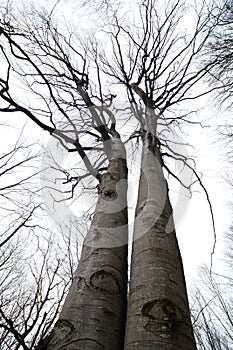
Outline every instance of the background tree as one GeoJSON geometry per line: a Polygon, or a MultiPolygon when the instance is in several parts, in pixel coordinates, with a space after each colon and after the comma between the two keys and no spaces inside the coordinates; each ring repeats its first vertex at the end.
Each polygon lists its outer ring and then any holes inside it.
{"type": "Polygon", "coordinates": [[[171,208],[168,197],[168,190],[162,168],[190,190],[191,185],[180,181],[169,166],[169,160],[173,159],[192,170],[196,178],[204,189],[200,178],[189,159],[178,152],[173,137],[176,127],[181,130],[184,125],[202,125],[194,120],[188,103],[217,88],[201,88],[199,82],[212,71],[215,61],[209,62],[197,70],[197,63],[206,42],[218,22],[218,18],[212,17],[205,7],[193,8],[178,0],[165,5],[148,0],[140,3],[133,9],[122,8],[114,15],[113,22],[95,34],[106,40],[102,46],[99,40],[88,40],[66,28],[60,28],[52,19],[52,15],[34,8],[24,8],[24,16],[7,11],[1,23],[1,49],[6,74],[1,79],[1,112],[21,112],[37,125],[55,138],[67,151],[67,163],[74,162],[68,169],[59,166],[71,197],[82,186],[87,187],[92,177],[98,190],[98,199],[91,226],[86,236],[78,268],[74,276],[71,288],[53,332],[44,342],[48,341],[48,349],[99,348],[123,349],[124,321],[126,311],[127,241],[127,171],[124,141],[141,139],[143,171],[141,175],[135,229],[135,243],[133,248],[132,281],[130,290],[126,340],[125,347],[142,349],[161,346],[165,349],[196,349],[191,327],[181,258],[175,235],[171,208]],[[30,103],[24,98],[19,99],[19,90],[12,83],[19,78],[30,99],[30,103]],[[189,13],[193,14],[193,28],[184,24],[189,13]],[[133,123],[133,127],[128,132],[124,126],[133,123]],[[127,23],[121,13],[128,14],[127,23]],[[144,295],[138,297],[139,287],[144,295]],[[127,103],[120,107],[117,102],[127,103]],[[170,258],[175,265],[172,269],[170,258]]]}
{"type": "Polygon", "coordinates": [[[233,7],[232,1],[225,0],[227,1],[220,2],[216,1],[216,5],[214,7],[212,11],[213,16],[217,16],[219,19],[219,26],[215,29],[211,35],[209,42],[206,48],[206,60],[218,60],[218,64],[216,64],[215,68],[212,73],[209,77],[209,81],[213,84],[217,84],[222,83],[222,88],[216,91],[219,100],[221,105],[226,108],[232,107],[232,68],[233,58],[232,47],[232,43],[233,7]]]}
{"type": "MultiPolygon", "coordinates": [[[[200,286],[196,288],[193,300],[193,304],[192,311],[194,315],[194,331],[196,335],[198,349],[213,349],[226,350],[231,349],[233,343],[232,324],[233,317],[232,311],[232,225],[222,240],[217,243],[225,247],[225,256],[220,258],[224,263],[221,272],[215,269],[210,271],[206,266],[200,272],[201,277],[199,282],[200,286]]],[[[233,10],[231,1],[220,2],[216,1],[213,11],[213,16],[219,16],[219,26],[214,30],[206,47],[206,60],[216,60],[217,63],[208,79],[210,84],[222,84],[222,88],[216,91],[216,95],[215,104],[219,110],[228,112],[223,120],[217,124],[217,132],[218,142],[225,160],[225,168],[222,176],[226,183],[229,191],[232,192],[232,122],[232,118],[231,114],[232,108],[232,62],[233,64],[232,38],[233,10]]]]}
{"type": "Polygon", "coordinates": [[[198,349],[205,350],[215,349],[218,350],[226,350],[231,349],[233,342],[232,326],[233,322],[232,307],[232,288],[233,284],[232,271],[232,229],[230,229],[226,235],[225,243],[227,248],[224,263],[224,272],[219,272],[209,271],[209,268],[203,267],[200,272],[198,287],[196,287],[192,303],[193,303],[192,310],[194,320],[193,322],[195,335],[196,335],[198,349]]]}
{"type": "Polygon", "coordinates": [[[45,210],[38,197],[39,185],[38,177],[40,174],[41,146],[35,143],[31,133],[29,141],[25,134],[26,125],[18,130],[16,121],[10,127],[8,121],[1,125],[2,135],[0,166],[0,215],[1,221],[0,246],[0,349],[31,349],[41,336],[47,333],[60,310],[61,301],[66,293],[72,274],[73,263],[71,258],[74,254],[74,250],[70,245],[67,239],[68,235],[63,232],[64,245],[60,240],[58,245],[54,233],[41,223],[41,216],[46,217],[45,210]],[[5,129],[12,133],[12,138],[6,137],[5,129]]]}

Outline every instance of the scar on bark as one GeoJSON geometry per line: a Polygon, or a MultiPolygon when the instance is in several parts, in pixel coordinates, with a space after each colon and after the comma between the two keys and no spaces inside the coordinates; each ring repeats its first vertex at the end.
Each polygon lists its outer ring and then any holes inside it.
{"type": "Polygon", "coordinates": [[[105,194],[103,195],[111,200],[116,198],[117,196],[117,195],[116,191],[112,190],[105,190],[103,194],[105,194]]]}
{"type": "MultiPolygon", "coordinates": [[[[63,319],[59,319],[61,320],[58,320],[55,326],[58,330],[64,330],[65,328],[65,333],[68,333],[65,335],[69,335],[74,329],[74,327],[70,321],[63,319]]],[[[50,334],[43,338],[39,340],[39,341],[36,347],[35,346],[35,350],[47,350],[48,345],[53,335],[53,330],[50,334]]]]}
{"type": "Polygon", "coordinates": [[[151,332],[156,333],[160,332],[162,337],[166,335],[169,336],[169,334],[172,330],[180,325],[183,321],[185,317],[182,310],[174,303],[168,299],[155,299],[144,304],[141,312],[143,317],[147,318],[147,321],[144,327],[146,330],[151,332]]]}
{"type": "Polygon", "coordinates": [[[100,291],[105,292],[111,294],[116,294],[120,293],[120,287],[116,277],[110,272],[103,270],[102,270],[95,272],[90,278],[90,285],[94,288],[100,291]]]}

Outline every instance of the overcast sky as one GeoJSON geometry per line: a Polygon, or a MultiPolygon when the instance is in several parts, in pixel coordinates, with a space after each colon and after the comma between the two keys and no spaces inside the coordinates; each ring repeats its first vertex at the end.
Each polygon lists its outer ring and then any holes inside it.
{"type": "MultiPolygon", "coordinates": [[[[217,258],[217,252],[222,251],[223,247],[223,235],[230,224],[230,213],[228,205],[230,200],[228,186],[223,180],[224,170],[227,166],[226,160],[220,147],[214,143],[215,134],[211,135],[211,130],[203,130],[197,127],[197,129],[191,132],[189,143],[195,145],[195,159],[197,166],[197,171],[203,174],[202,179],[203,183],[206,187],[213,207],[217,233],[216,260],[214,260],[214,268],[220,267],[220,262],[217,258]]],[[[186,278],[190,284],[191,280],[198,265],[203,263],[210,264],[210,255],[213,248],[214,238],[210,209],[204,191],[196,184],[192,197],[185,202],[187,209],[185,207],[184,214],[178,219],[177,232],[185,269],[186,278]]],[[[177,202],[179,186],[175,187],[173,180],[170,186],[170,194],[175,212],[181,204],[177,202]]],[[[213,108],[204,110],[202,113],[206,113],[217,114],[217,111],[213,108]]],[[[25,127],[25,134],[31,135],[32,131],[30,123],[30,128],[25,127]]],[[[56,1],[49,0],[45,2],[52,8],[56,1]]],[[[36,138],[37,132],[35,127],[35,133],[33,130],[33,134],[36,138]]],[[[221,113],[215,118],[222,119],[221,113]]],[[[77,22],[81,25],[80,16],[77,22]]],[[[42,133],[38,131],[39,138],[42,133]]],[[[72,8],[74,8],[74,2],[72,2],[72,8]]],[[[44,0],[39,1],[44,4],[44,0]]],[[[34,3],[39,4],[38,0],[34,3]]],[[[68,6],[65,10],[68,11],[68,6]]]]}

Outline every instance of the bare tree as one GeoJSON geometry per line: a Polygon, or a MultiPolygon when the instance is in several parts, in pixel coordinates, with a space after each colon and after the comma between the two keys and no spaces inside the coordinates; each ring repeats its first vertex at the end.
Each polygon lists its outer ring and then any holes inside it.
{"type": "MultiPolygon", "coordinates": [[[[233,334],[232,329],[233,321],[232,302],[233,280],[232,269],[233,247],[232,243],[233,235],[233,228],[231,224],[228,230],[223,234],[223,238],[218,240],[218,244],[222,251],[219,259],[215,258],[215,269],[211,270],[206,266],[202,266],[199,271],[198,277],[198,281],[193,290],[193,294],[191,298],[191,311],[193,319],[193,326],[198,349],[203,350],[230,350],[233,345],[233,334]]],[[[224,125],[218,125],[218,129],[216,134],[218,137],[218,144],[222,149],[223,158],[225,159],[225,167],[222,174],[229,193],[232,193],[233,184],[232,177],[232,135],[231,115],[224,125]]],[[[231,96],[227,92],[228,98],[228,110],[231,111],[231,96]]],[[[220,94],[221,99],[219,105],[225,104],[224,97],[225,92],[220,94]]],[[[226,82],[224,76],[225,72],[222,71],[222,82],[226,82]]],[[[228,203],[231,213],[232,211],[232,203],[228,203]]],[[[214,71],[219,72],[220,68],[218,65],[214,71]]],[[[226,64],[224,56],[222,58],[223,65],[226,64]]],[[[230,77],[228,77],[228,83],[232,84],[230,77]]],[[[222,51],[220,46],[216,52],[222,51]]]]}
{"type": "MultiPolygon", "coordinates": [[[[35,169],[35,161],[40,155],[35,144],[27,144],[20,139],[19,137],[13,145],[9,144],[10,146],[2,145],[2,153],[0,159],[0,170],[1,182],[0,186],[1,212],[1,224],[2,230],[0,234],[0,248],[2,248],[13,236],[17,234],[18,230],[26,224],[31,218],[37,206],[32,200],[33,192],[32,183],[35,176],[39,174],[39,171],[35,169]],[[27,186],[31,183],[31,189],[27,186]],[[24,200],[22,202],[22,193],[23,195],[24,200]],[[15,176],[17,172],[17,179],[15,176]]],[[[5,127],[2,124],[2,129],[5,127]]]]}
{"type": "MultiPolygon", "coordinates": [[[[16,133],[16,140],[14,140],[16,125],[10,127],[7,122],[1,125],[2,137],[0,164],[0,215],[1,221],[0,244],[0,345],[1,349],[29,349],[50,330],[59,311],[62,300],[67,291],[72,275],[71,270],[74,266],[67,267],[69,263],[74,265],[71,259],[73,251],[68,243],[60,244],[59,249],[55,249],[54,236],[41,221],[41,216],[45,217],[45,213],[38,197],[38,177],[41,171],[40,166],[41,147],[31,137],[29,142],[25,137],[25,128],[20,129],[20,134],[16,133]],[[12,133],[10,140],[5,137],[5,129],[12,133]]],[[[65,241],[65,232],[63,236],[65,241]]]]}
{"type": "Polygon", "coordinates": [[[212,9],[212,15],[218,17],[219,24],[211,34],[206,48],[204,60],[207,61],[216,60],[217,62],[214,69],[211,74],[208,78],[210,84],[222,84],[221,89],[216,90],[217,97],[218,97],[217,101],[219,101],[218,106],[222,106],[225,108],[232,108],[232,66],[233,62],[232,43],[233,40],[232,35],[233,11],[233,6],[232,1],[228,0],[223,1],[215,1],[215,5],[212,9]]]}
{"type": "Polygon", "coordinates": [[[70,188],[71,196],[92,177],[98,194],[97,203],[90,228],[85,238],[79,264],[74,276],[71,287],[52,333],[37,346],[49,349],[74,349],[78,348],[93,349],[148,349],[160,347],[164,349],[196,349],[191,324],[182,261],[176,238],[172,216],[172,210],[168,196],[168,187],[163,171],[174,177],[190,191],[192,186],[181,181],[168,165],[172,158],[192,171],[206,193],[200,178],[187,157],[176,151],[173,135],[176,127],[181,128],[187,124],[202,125],[194,120],[188,102],[203,96],[218,87],[207,89],[199,84],[212,70],[216,62],[210,61],[197,70],[198,60],[211,33],[218,23],[218,18],[211,16],[209,10],[203,5],[198,8],[190,7],[180,0],[169,2],[166,6],[147,0],[139,3],[132,12],[127,12],[129,16],[128,22],[115,11],[112,22],[97,34],[105,38],[105,45],[101,45],[99,41],[87,39],[59,26],[52,21],[51,15],[34,9],[25,16],[9,14],[3,18],[1,25],[1,49],[6,74],[1,80],[1,112],[21,112],[37,125],[55,138],[67,151],[67,158],[73,161],[78,156],[78,171],[62,169],[64,181],[70,188]],[[129,135],[130,140],[140,140],[142,147],[142,168],[136,213],[127,322],[125,327],[127,296],[127,170],[124,133],[131,122],[135,124],[129,135]],[[18,100],[19,92],[12,84],[18,77],[29,95],[35,97],[34,101],[18,100]],[[192,11],[194,25],[190,29],[185,24],[188,12],[192,11]],[[125,105],[116,105],[123,100],[125,105]]]}
{"type": "MultiPolygon", "coordinates": [[[[31,234],[35,236],[26,238],[31,242],[27,242],[30,247],[30,253],[25,247],[25,243],[20,236],[17,242],[17,248],[12,242],[11,247],[7,246],[8,259],[4,261],[1,267],[1,275],[0,288],[1,292],[0,307],[0,312],[1,318],[0,325],[1,339],[0,343],[2,349],[17,349],[20,347],[24,349],[32,349],[39,339],[44,338],[50,330],[60,311],[62,301],[67,292],[71,279],[72,274],[68,267],[70,262],[71,247],[65,245],[65,242],[59,242],[60,248],[55,242],[56,233],[46,233],[43,238],[43,232],[35,229],[31,234]],[[9,252],[12,253],[9,260],[9,252]]],[[[24,233],[21,228],[22,237],[24,233]]]]}
{"type": "Polygon", "coordinates": [[[232,304],[232,289],[233,285],[232,270],[232,261],[229,249],[232,249],[232,229],[227,234],[226,238],[227,248],[226,255],[224,261],[230,266],[225,266],[225,274],[221,273],[210,272],[207,267],[203,267],[200,271],[199,285],[196,288],[194,292],[192,304],[193,323],[198,349],[203,350],[208,350],[212,349],[221,350],[227,350],[231,349],[233,342],[233,338],[232,327],[233,323],[232,304]]]}
{"type": "MultiPolygon", "coordinates": [[[[71,43],[54,28],[46,18],[42,18],[43,30],[36,33],[29,23],[24,23],[30,36],[34,33],[33,37],[34,45],[32,46],[34,58],[30,58],[32,52],[28,52],[16,42],[9,32],[5,31],[13,51],[20,60],[26,60],[34,71],[33,73],[24,73],[37,81],[38,85],[43,84],[48,90],[48,100],[42,92],[38,92],[47,108],[46,113],[52,126],[46,124],[40,121],[36,114],[21,106],[13,99],[8,90],[9,77],[11,64],[6,55],[8,63],[8,73],[7,80],[3,82],[2,98],[13,107],[6,107],[7,110],[26,112],[31,119],[45,130],[50,132],[62,142],[68,143],[70,152],[77,152],[86,166],[89,175],[94,176],[99,182],[98,188],[99,197],[92,225],[86,238],[78,268],[68,298],[54,332],[58,339],[52,340],[52,347],[60,346],[61,329],[64,328],[63,340],[66,347],[71,343],[70,334],[76,338],[75,332],[79,333],[81,347],[86,347],[90,344],[95,343],[115,344],[116,347],[122,346],[124,329],[124,318],[126,306],[127,250],[127,223],[126,186],[127,172],[124,147],[115,128],[115,122],[113,114],[97,109],[91,99],[86,89],[88,82],[88,76],[85,71],[86,61],[85,57],[72,47],[71,43]],[[87,140],[89,148],[81,145],[83,134],[79,125],[68,112],[74,108],[77,112],[86,133],[90,135],[94,141],[87,140]],[[103,143],[103,149],[97,157],[96,166],[92,164],[86,152],[93,150],[98,153],[95,144],[101,139],[103,143]],[[83,67],[79,70],[72,62],[62,45],[67,46],[71,52],[77,56],[83,67]],[[34,61],[43,59],[44,52],[48,60],[44,74],[40,69],[41,63],[34,61]],[[58,121],[58,128],[55,124],[55,119],[51,117],[56,115],[51,111],[54,106],[63,118],[58,121]],[[108,244],[111,239],[108,228],[115,229],[115,243],[108,244]],[[69,299],[78,301],[71,309],[69,299]],[[87,119],[85,106],[89,108],[90,114],[87,119]],[[92,332],[96,333],[96,340],[91,338],[92,332]],[[71,131],[62,130],[67,124],[71,131]],[[47,29],[50,37],[50,43],[47,39],[47,29]],[[58,71],[60,65],[64,74],[58,71]],[[14,50],[20,50],[19,56],[14,50]],[[98,239],[107,244],[98,243],[98,239]],[[51,64],[55,57],[55,65],[51,64]],[[96,332],[97,327],[100,327],[100,331],[96,332]],[[42,55],[35,51],[40,50],[42,55]],[[82,339],[85,333],[87,338],[82,339]],[[66,98],[59,95],[65,94],[66,98]],[[103,121],[108,117],[108,122],[103,121]],[[74,330],[72,324],[76,324],[74,330]],[[59,52],[56,47],[60,47],[59,52]]],[[[25,32],[20,35],[23,39],[28,37],[25,32]]],[[[78,183],[82,178],[70,179],[78,183]]]]}

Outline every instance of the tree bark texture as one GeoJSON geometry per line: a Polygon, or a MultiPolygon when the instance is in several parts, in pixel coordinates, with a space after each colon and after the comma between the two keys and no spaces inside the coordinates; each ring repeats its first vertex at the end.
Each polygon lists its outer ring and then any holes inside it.
{"type": "Polygon", "coordinates": [[[142,155],[141,173],[137,205],[135,218],[134,239],[132,251],[131,272],[124,350],[150,350],[154,349],[173,350],[192,350],[196,349],[191,323],[182,261],[172,219],[172,208],[169,200],[167,183],[164,177],[159,149],[152,145],[145,139],[142,155]]]}
{"type": "Polygon", "coordinates": [[[100,178],[98,199],[92,223],[85,240],[77,270],[69,292],[58,320],[49,338],[48,350],[123,350],[127,296],[127,198],[127,170],[124,146],[118,138],[112,142],[112,156],[107,171],[100,178]]]}

